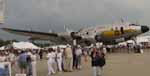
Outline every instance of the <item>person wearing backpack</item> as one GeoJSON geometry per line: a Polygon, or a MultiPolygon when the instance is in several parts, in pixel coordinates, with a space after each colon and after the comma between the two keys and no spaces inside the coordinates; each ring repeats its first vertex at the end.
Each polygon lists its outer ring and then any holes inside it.
{"type": "Polygon", "coordinates": [[[28,57],[25,51],[21,51],[20,55],[18,57],[18,61],[17,59],[20,70],[21,75],[22,74],[26,74],[27,72],[27,57],[28,57]]]}
{"type": "Polygon", "coordinates": [[[93,76],[102,76],[102,68],[105,64],[105,54],[103,52],[102,48],[98,48],[94,47],[91,53],[91,65],[92,63],[93,76]]]}

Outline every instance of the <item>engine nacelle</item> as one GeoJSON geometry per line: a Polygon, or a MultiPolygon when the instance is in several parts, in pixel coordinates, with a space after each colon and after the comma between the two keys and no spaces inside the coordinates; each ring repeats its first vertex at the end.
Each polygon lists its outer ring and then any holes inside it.
{"type": "Polygon", "coordinates": [[[96,42],[101,42],[102,40],[101,35],[96,35],[95,38],[96,42]]]}
{"type": "Polygon", "coordinates": [[[71,32],[70,34],[73,39],[81,40],[83,38],[80,36],[76,34],[78,33],[75,32],[71,32]]]}

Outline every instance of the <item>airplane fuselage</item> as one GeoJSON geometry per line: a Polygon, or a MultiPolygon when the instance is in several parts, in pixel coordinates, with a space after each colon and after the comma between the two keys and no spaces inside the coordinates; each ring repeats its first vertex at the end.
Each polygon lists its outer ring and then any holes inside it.
{"type": "Polygon", "coordinates": [[[87,43],[89,43],[89,41],[102,42],[102,43],[107,45],[108,44],[114,44],[125,41],[129,40],[136,36],[146,32],[150,30],[149,29],[148,26],[135,24],[129,23],[122,23],[118,24],[114,24],[102,26],[101,24],[101,26],[89,27],[78,30],[80,31],[75,32],[57,33],[49,33],[33,31],[22,30],[7,28],[1,28],[5,31],[16,34],[25,36],[29,36],[31,40],[32,39],[36,39],[51,40],[55,41],[68,42],[72,41],[72,39],[82,40],[83,41],[87,43]]]}
{"type": "Polygon", "coordinates": [[[121,42],[126,41],[134,37],[135,37],[140,34],[147,32],[149,29],[147,26],[142,26],[135,24],[127,23],[124,23],[120,24],[116,24],[109,26],[110,25],[103,26],[105,27],[99,26],[93,27],[81,29],[76,35],[81,36],[81,38],[87,39],[91,39],[95,40],[99,42],[103,42],[105,44],[115,44],[121,42]]]}

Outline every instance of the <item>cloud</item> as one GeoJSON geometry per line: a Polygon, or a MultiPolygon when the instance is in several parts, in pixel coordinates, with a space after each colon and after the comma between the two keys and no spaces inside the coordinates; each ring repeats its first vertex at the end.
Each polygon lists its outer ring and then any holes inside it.
{"type": "Polygon", "coordinates": [[[144,10],[146,5],[144,4],[149,0],[144,0],[139,1],[133,0],[114,0],[116,1],[108,0],[10,0],[12,1],[8,1],[8,16],[10,19],[10,20],[14,20],[11,18],[17,18],[13,21],[17,21],[20,23],[31,23],[33,24],[40,21],[40,23],[43,22],[43,24],[47,21],[54,23],[91,23],[98,23],[103,22],[105,23],[113,21],[113,19],[116,20],[121,17],[137,17],[135,16],[141,17],[144,12],[142,11],[144,10]],[[12,15],[9,17],[9,14],[12,15]]]}
{"type": "Polygon", "coordinates": [[[8,27],[18,28],[27,29],[27,26],[24,25],[31,25],[29,28],[31,27],[38,30],[39,31],[48,31],[49,27],[50,29],[50,24],[52,25],[53,29],[54,29],[60,32],[60,31],[64,31],[62,29],[64,24],[76,24],[77,26],[78,27],[72,26],[70,27],[75,27],[72,29],[78,29],[84,26],[79,26],[85,24],[89,25],[102,24],[107,24],[119,21],[119,19],[123,17],[125,20],[133,22],[137,20],[141,22],[141,23],[150,24],[149,20],[150,16],[149,18],[150,9],[149,11],[150,4],[149,6],[150,1],[148,0],[102,0],[7,0],[6,5],[6,21],[5,25],[10,26],[8,27]]]}

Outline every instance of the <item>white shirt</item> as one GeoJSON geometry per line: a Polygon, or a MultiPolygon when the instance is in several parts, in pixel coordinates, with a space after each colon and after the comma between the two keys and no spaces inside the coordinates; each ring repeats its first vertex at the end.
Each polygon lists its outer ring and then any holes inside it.
{"type": "Polygon", "coordinates": [[[56,54],[56,52],[52,52],[52,58],[53,62],[55,62],[56,54]]]}
{"type": "Polygon", "coordinates": [[[64,51],[64,49],[60,49],[61,53],[65,52],[64,51]]]}
{"type": "Polygon", "coordinates": [[[75,54],[78,56],[82,54],[82,49],[78,48],[80,49],[76,49],[75,54]]]}
{"type": "Polygon", "coordinates": [[[0,56],[0,62],[4,62],[6,60],[6,56],[0,56]]]}
{"type": "Polygon", "coordinates": [[[12,53],[10,53],[9,56],[10,61],[14,61],[15,59],[15,55],[12,53]]]}
{"type": "Polygon", "coordinates": [[[32,56],[32,53],[31,52],[27,52],[27,55],[32,56]]]}
{"type": "Polygon", "coordinates": [[[62,53],[60,52],[55,55],[57,55],[57,59],[62,59],[62,53]]]}
{"type": "Polygon", "coordinates": [[[104,55],[105,54],[107,54],[107,52],[106,48],[103,48],[104,55]]]}
{"type": "Polygon", "coordinates": [[[32,62],[36,63],[36,55],[34,54],[33,53],[31,57],[32,61],[32,62]]]}
{"type": "Polygon", "coordinates": [[[56,54],[53,52],[47,54],[48,62],[53,62],[51,63],[55,62],[55,60],[56,54]]]}

